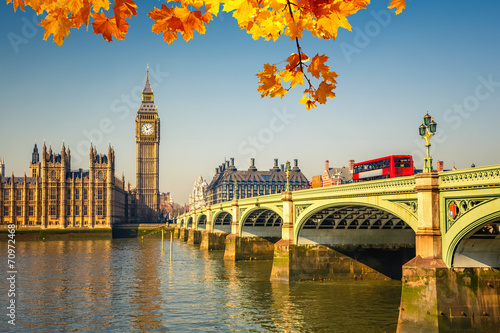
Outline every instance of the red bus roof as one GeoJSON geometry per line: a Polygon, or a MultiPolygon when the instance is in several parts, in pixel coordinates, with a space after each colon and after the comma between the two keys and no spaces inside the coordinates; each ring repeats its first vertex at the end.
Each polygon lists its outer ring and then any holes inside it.
{"type": "Polygon", "coordinates": [[[388,156],[382,157],[374,159],[361,162],[356,163],[355,162],[353,166],[361,165],[373,162],[377,162],[378,161],[387,159],[391,158],[391,159],[396,157],[407,158],[409,158],[408,157],[412,159],[412,156],[410,155],[390,155],[388,156]]]}

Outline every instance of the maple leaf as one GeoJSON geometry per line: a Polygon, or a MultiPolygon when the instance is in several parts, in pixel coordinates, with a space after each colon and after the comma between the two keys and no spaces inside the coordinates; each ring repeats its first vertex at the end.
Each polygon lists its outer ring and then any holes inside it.
{"type": "Polygon", "coordinates": [[[388,7],[389,9],[394,8],[396,9],[395,14],[396,12],[396,15],[401,13],[406,7],[406,1],[404,0],[391,0],[390,4],[388,7]]]}
{"type": "Polygon", "coordinates": [[[286,82],[291,81],[290,89],[294,87],[298,84],[302,85],[304,80],[304,74],[303,72],[299,70],[291,71],[287,70],[287,71],[280,72],[281,76],[282,76],[284,81],[286,82]]]}
{"type": "Polygon", "coordinates": [[[23,0],[7,0],[6,4],[13,3],[14,12],[16,12],[16,11],[18,7],[23,11],[25,11],[24,9],[24,5],[23,0]]]}
{"type": "Polygon", "coordinates": [[[124,24],[122,21],[122,27],[120,28],[117,27],[115,16],[108,19],[104,13],[93,13],[92,16],[94,18],[94,22],[92,24],[95,34],[102,34],[104,39],[111,43],[112,39],[112,35],[119,40],[123,40],[126,32],[128,28],[128,24],[125,20],[124,24]]]}
{"type": "Polygon", "coordinates": [[[275,65],[265,64],[264,66],[264,70],[256,74],[259,79],[260,86],[258,87],[258,91],[261,92],[261,96],[262,98],[266,96],[270,95],[271,98],[278,96],[284,97],[283,96],[288,91],[284,89],[281,84],[281,79],[279,75],[275,75],[277,69],[275,65]]]}
{"type": "Polygon", "coordinates": [[[315,101],[312,101],[309,97],[304,94],[300,101],[299,100],[299,104],[304,104],[306,105],[306,109],[309,110],[312,108],[316,107],[315,101]]]}
{"type": "MultiPolygon", "coordinates": [[[[299,54],[296,53],[292,53],[287,59],[288,65],[284,66],[287,70],[291,70],[295,68],[299,65],[299,54]]],[[[308,62],[309,60],[308,56],[304,53],[301,53],[300,55],[300,59],[302,63],[308,62]]]]}
{"type": "Polygon", "coordinates": [[[60,46],[64,43],[64,38],[68,39],[67,38],[70,33],[70,28],[73,27],[73,20],[70,18],[68,18],[68,11],[63,9],[57,9],[57,10],[49,12],[45,18],[41,20],[39,25],[45,28],[44,37],[45,41],[53,33],[53,41],[60,46]]]}
{"type": "Polygon", "coordinates": [[[110,1],[108,0],[90,0],[92,4],[93,10],[96,13],[98,13],[102,7],[105,11],[108,11],[110,7],[110,1]]]}
{"type": "Polygon", "coordinates": [[[201,11],[191,11],[184,7],[178,7],[174,9],[174,15],[180,19],[183,25],[183,31],[181,31],[183,38],[187,41],[193,38],[194,31],[198,31],[200,34],[204,34],[206,29],[205,24],[205,20],[211,18],[206,18],[202,19],[201,11]]]}
{"type": "Polygon", "coordinates": [[[173,16],[173,9],[168,8],[166,5],[162,4],[161,8],[156,8],[147,15],[156,22],[152,25],[152,31],[158,34],[163,33],[165,41],[170,44],[177,39],[177,32],[181,32],[184,30],[183,25],[180,19],[173,16]]]}
{"type": "Polygon", "coordinates": [[[125,19],[129,18],[133,15],[136,16],[137,14],[135,2],[134,0],[115,0],[115,3],[113,9],[115,16],[116,25],[120,30],[126,24],[128,29],[128,26],[125,19]]]}
{"type": "Polygon", "coordinates": [[[319,54],[316,54],[312,59],[311,63],[308,68],[308,72],[310,72],[314,77],[319,78],[321,73],[328,72],[329,72],[329,66],[328,66],[324,64],[328,59],[327,55],[323,55],[319,56],[319,54]]]}
{"type": "Polygon", "coordinates": [[[333,93],[333,90],[337,87],[333,84],[329,84],[324,81],[320,83],[320,84],[314,95],[315,100],[319,102],[321,104],[325,104],[327,100],[327,98],[331,98],[335,97],[335,93],[333,93]]]}
{"type": "Polygon", "coordinates": [[[90,11],[91,9],[90,4],[88,0],[83,0],[82,2],[82,6],[78,12],[72,14],[71,18],[72,18],[74,23],[74,27],[78,29],[82,24],[85,24],[88,31],[88,26],[90,15],[90,11]]]}

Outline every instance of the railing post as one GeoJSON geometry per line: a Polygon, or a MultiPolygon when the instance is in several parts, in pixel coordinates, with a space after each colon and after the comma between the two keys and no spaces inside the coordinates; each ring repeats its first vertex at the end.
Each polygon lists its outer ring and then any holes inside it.
{"type": "Polygon", "coordinates": [[[416,234],[416,255],[424,259],[442,259],[442,241],[440,227],[439,185],[439,176],[437,172],[419,174],[415,176],[416,182],[415,190],[418,192],[418,228],[416,234]]]}

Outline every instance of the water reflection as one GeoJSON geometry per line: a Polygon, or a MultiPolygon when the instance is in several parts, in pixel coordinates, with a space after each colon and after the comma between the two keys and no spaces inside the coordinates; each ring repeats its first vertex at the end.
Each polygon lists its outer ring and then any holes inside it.
{"type": "MultiPolygon", "coordinates": [[[[86,331],[135,332],[217,332],[221,331],[258,332],[394,332],[396,328],[401,287],[399,282],[303,282],[291,284],[271,283],[269,279],[272,261],[231,262],[223,260],[223,251],[206,252],[183,242],[173,241],[173,263],[169,259],[169,241],[165,241],[165,251],[161,253],[161,240],[116,239],[110,240],[50,241],[44,242],[18,242],[17,249],[19,278],[18,287],[18,329],[28,332],[86,331]]],[[[6,294],[6,283],[1,283],[0,293],[6,294]]],[[[6,260],[5,253],[0,253],[0,260],[6,260]]]]}

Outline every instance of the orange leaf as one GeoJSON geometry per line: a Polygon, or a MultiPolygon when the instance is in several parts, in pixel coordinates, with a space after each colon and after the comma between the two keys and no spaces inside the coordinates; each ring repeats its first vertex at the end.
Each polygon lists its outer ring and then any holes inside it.
{"type": "Polygon", "coordinates": [[[92,5],[94,13],[98,13],[102,7],[105,11],[108,11],[110,6],[110,1],[108,0],[91,0],[92,5]]]}
{"type": "Polygon", "coordinates": [[[85,24],[88,30],[88,26],[90,15],[90,4],[88,0],[83,0],[82,3],[82,7],[78,12],[74,13],[71,17],[73,19],[75,28],[79,28],[82,24],[85,24]]]}
{"type": "Polygon", "coordinates": [[[16,11],[18,7],[23,11],[25,11],[24,9],[24,5],[23,0],[7,0],[6,4],[13,3],[14,12],[16,12],[16,11]]]}
{"type": "Polygon", "coordinates": [[[312,59],[310,66],[309,64],[308,72],[310,72],[314,77],[319,78],[321,73],[328,72],[329,72],[329,66],[328,66],[324,64],[328,59],[329,58],[325,55],[321,55],[320,57],[317,53],[312,59]]]}
{"type": "Polygon", "coordinates": [[[261,93],[262,98],[266,96],[270,95],[271,98],[278,96],[283,97],[288,91],[282,87],[281,83],[281,79],[279,75],[275,75],[277,69],[275,65],[264,64],[264,70],[255,75],[261,79],[259,81],[260,85],[257,90],[261,93]]]}
{"type": "Polygon", "coordinates": [[[183,24],[179,18],[172,16],[174,15],[174,11],[166,6],[167,5],[162,4],[161,8],[156,8],[147,14],[151,19],[155,21],[152,27],[152,31],[158,34],[163,33],[165,42],[170,43],[177,39],[177,32],[183,32],[184,30],[183,24]]]}
{"type": "Polygon", "coordinates": [[[401,13],[406,7],[406,1],[404,0],[391,0],[390,4],[388,7],[389,9],[394,8],[396,9],[395,14],[396,12],[396,15],[401,13]]]}
{"type": "Polygon", "coordinates": [[[108,19],[104,13],[93,13],[92,16],[94,18],[94,22],[92,24],[95,34],[102,34],[104,39],[111,43],[112,39],[112,36],[120,40],[124,39],[126,31],[128,28],[128,23],[125,22],[121,29],[118,28],[116,24],[115,16],[108,19]],[[125,29],[125,32],[122,30],[125,29]]]}
{"type": "Polygon", "coordinates": [[[286,70],[279,73],[282,75],[284,81],[286,82],[291,81],[291,88],[295,87],[298,84],[302,85],[304,80],[304,74],[302,71],[298,70],[290,71],[291,70],[286,70]]]}
{"type": "Polygon", "coordinates": [[[299,100],[299,104],[304,104],[306,105],[306,109],[309,110],[312,108],[316,107],[315,101],[312,101],[309,97],[304,94],[300,101],[299,100]]]}
{"type": "Polygon", "coordinates": [[[125,19],[129,18],[133,15],[137,15],[136,9],[137,7],[134,0],[116,0],[113,9],[114,11],[116,24],[119,29],[123,28],[126,24],[128,30],[128,24],[125,19]]]}
{"type": "Polygon", "coordinates": [[[53,33],[53,41],[60,46],[64,43],[64,38],[68,39],[67,38],[70,33],[70,28],[74,26],[72,19],[67,17],[68,15],[68,10],[59,9],[49,12],[47,16],[43,19],[41,21],[39,25],[45,28],[44,39],[45,41],[53,33]]]}
{"type": "Polygon", "coordinates": [[[315,100],[316,100],[321,104],[325,104],[327,100],[327,98],[331,98],[335,97],[335,93],[333,93],[334,88],[335,90],[335,85],[333,84],[328,84],[324,81],[320,83],[320,84],[314,95],[315,100]]]}

